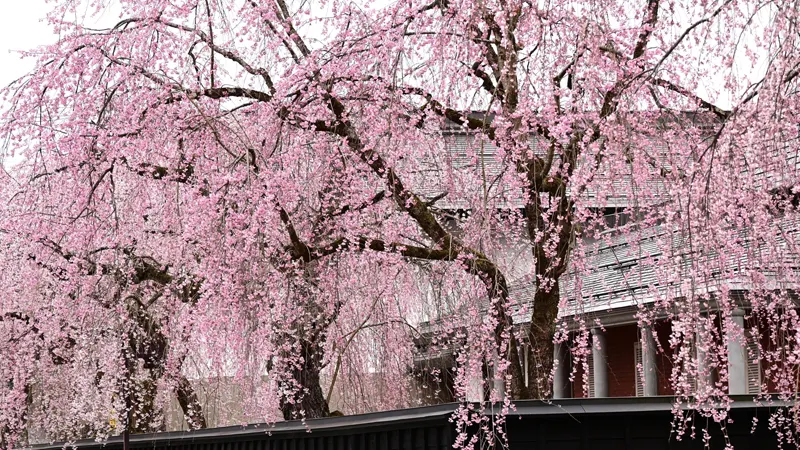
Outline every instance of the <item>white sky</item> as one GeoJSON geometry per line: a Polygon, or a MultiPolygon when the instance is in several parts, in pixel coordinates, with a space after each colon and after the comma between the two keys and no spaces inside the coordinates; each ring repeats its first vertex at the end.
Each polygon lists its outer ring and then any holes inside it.
{"type": "Polygon", "coordinates": [[[49,8],[44,0],[0,0],[0,52],[0,85],[5,86],[14,80],[24,75],[33,68],[33,61],[30,57],[22,61],[17,51],[32,49],[39,46],[55,42],[57,37],[43,20],[49,8]]]}
{"type": "MultiPolygon", "coordinates": [[[[0,66],[0,86],[4,87],[14,80],[24,75],[33,68],[33,58],[20,59],[19,50],[32,50],[39,46],[55,42],[57,37],[43,19],[50,8],[46,0],[0,0],[0,66]]],[[[748,64],[738,61],[739,70],[746,74],[750,74],[754,81],[759,78],[754,74],[763,74],[763,69],[755,70],[748,64]]],[[[99,26],[101,21],[103,26],[111,26],[114,22],[115,14],[108,13],[92,21],[92,26],[99,26]]],[[[730,98],[718,98],[721,107],[729,107],[730,98]]]]}

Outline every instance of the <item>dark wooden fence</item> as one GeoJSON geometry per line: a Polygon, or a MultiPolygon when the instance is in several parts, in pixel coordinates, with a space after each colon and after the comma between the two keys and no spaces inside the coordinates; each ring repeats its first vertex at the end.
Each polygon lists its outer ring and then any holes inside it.
{"type": "MultiPolygon", "coordinates": [[[[530,401],[518,402],[516,411],[508,415],[505,426],[510,450],[610,450],[723,449],[728,441],[738,450],[769,450],[779,448],[775,432],[768,429],[770,414],[775,409],[756,405],[744,398],[735,400],[724,432],[720,426],[696,415],[691,422],[695,428],[695,439],[688,436],[678,441],[672,431],[671,398],[579,399],[560,400],[552,404],[530,401]],[[712,437],[708,448],[702,441],[703,429],[709,429],[712,437]],[[753,426],[753,418],[758,418],[758,426],[753,426]]],[[[175,432],[130,436],[130,449],[177,450],[450,450],[455,440],[455,428],[450,419],[457,405],[449,404],[436,406],[344,417],[310,420],[305,424],[297,422],[282,422],[269,426],[263,424],[202,430],[191,432],[175,432]]],[[[121,438],[112,438],[104,443],[82,441],[69,445],[88,450],[122,450],[121,438]]],[[[63,443],[34,447],[38,450],[62,448],[63,443]]],[[[793,445],[783,445],[785,449],[797,448],[793,445]]]]}

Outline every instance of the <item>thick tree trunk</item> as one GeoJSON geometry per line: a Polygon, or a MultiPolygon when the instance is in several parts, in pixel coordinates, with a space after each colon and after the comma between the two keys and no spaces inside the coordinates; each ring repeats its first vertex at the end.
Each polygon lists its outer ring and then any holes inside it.
{"type": "Polygon", "coordinates": [[[550,376],[553,368],[554,359],[553,354],[554,346],[553,342],[560,298],[560,278],[566,271],[573,235],[573,227],[571,211],[572,203],[563,191],[551,196],[550,203],[558,205],[551,210],[543,210],[539,194],[531,196],[526,208],[528,235],[535,244],[532,250],[537,274],[536,289],[530,326],[527,337],[529,342],[528,387],[528,398],[541,399],[552,395],[552,381],[550,376]],[[549,214],[549,223],[557,225],[558,235],[547,233],[544,239],[535,240],[538,233],[549,228],[542,214],[549,214]],[[545,248],[549,241],[557,240],[555,251],[545,248]]]}
{"type": "Polygon", "coordinates": [[[531,398],[529,387],[525,383],[525,375],[524,368],[521,362],[522,356],[521,352],[526,350],[524,347],[520,348],[519,341],[516,337],[512,337],[509,343],[509,347],[508,358],[510,362],[511,383],[510,388],[510,395],[513,400],[518,400],[531,398]]]}
{"type": "MultiPolygon", "coordinates": [[[[129,307],[129,311],[139,327],[139,333],[133,332],[129,334],[129,343],[137,358],[141,358],[144,362],[144,369],[148,371],[152,379],[146,382],[152,385],[153,392],[143,396],[138,396],[141,405],[137,405],[137,409],[141,409],[141,414],[149,417],[156,413],[154,404],[156,380],[163,376],[167,357],[168,345],[167,338],[163,333],[159,325],[144,308],[140,308],[138,304],[132,303],[129,307]]],[[[202,407],[192,386],[185,376],[181,374],[174,392],[190,429],[199,429],[206,428],[207,424],[202,407]]],[[[141,425],[134,423],[130,431],[135,432],[160,431],[162,429],[148,429],[143,421],[141,425]]],[[[135,365],[131,365],[131,371],[135,365]]]]}
{"type": "Polygon", "coordinates": [[[126,372],[126,377],[120,381],[119,391],[124,395],[125,403],[125,414],[123,418],[123,433],[142,433],[160,431],[163,423],[156,425],[153,420],[158,416],[154,400],[156,396],[156,384],[153,380],[155,377],[152,369],[145,364],[145,367],[140,369],[138,362],[140,355],[140,346],[148,346],[149,343],[142,345],[139,333],[132,329],[128,334],[128,341],[129,349],[123,350],[126,372]],[[147,377],[140,378],[143,372],[147,377]]]}
{"type": "Polygon", "coordinates": [[[128,431],[132,433],[143,433],[164,431],[165,427],[163,419],[159,421],[159,409],[155,402],[157,394],[157,384],[153,379],[149,378],[144,380],[136,382],[130,395],[136,399],[131,398],[131,403],[135,402],[135,407],[130,413],[128,431]]]}
{"type": "Polygon", "coordinates": [[[201,406],[197,396],[189,381],[186,377],[181,375],[175,392],[180,406],[183,412],[185,420],[191,429],[202,429],[207,428],[207,423],[201,406]]]}
{"type": "Polygon", "coordinates": [[[320,382],[320,374],[324,352],[320,342],[302,339],[300,343],[302,362],[292,370],[293,381],[300,385],[303,390],[292,399],[285,399],[281,401],[281,410],[285,420],[293,420],[303,418],[309,419],[314,418],[328,417],[331,413],[320,382]]]}
{"type": "MultiPolygon", "coordinates": [[[[26,408],[22,413],[20,419],[21,428],[18,435],[14,437],[15,441],[12,441],[12,435],[18,433],[7,424],[0,426],[0,449],[12,448],[12,442],[15,448],[27,447],[29,445],[27,424],[28,410],[31,406],[33,400],[30,385],[26,384],[24,389],[26,397],[26,408]]],[[[9,380],[9,388],[13,389],[13,380],[9,380]]]]}
{"type": "Polygon", "coordinates": [[[534,305],[528,337],[530,345],[528,371],[529,384],[528,388],[529,398],[538,399],[546,398],[552,395],[551,382],[550,377],[554,362],[554,339],[560,294],[559,289],[559,282],[557,278],[549,291],[537,290],[534,297],[534,305]]]}

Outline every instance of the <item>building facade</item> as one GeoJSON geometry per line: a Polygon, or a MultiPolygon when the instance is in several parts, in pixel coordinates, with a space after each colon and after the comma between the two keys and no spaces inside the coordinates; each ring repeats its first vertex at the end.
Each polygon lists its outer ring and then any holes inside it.
{"type": "MultiPolygon", "coordinates": [[[[776,385],[764,375],[769,370],[761,352],[780,345],[770,338],[766,323],[752,315],[748,301],[749,281],[736,267],[750,264],[746,258],[739,258],[720,270],[710,272],[711,282],[695,295],[703,300],[695,308],[706,324],[692,334],[682,330],[682,342],[676,344],[672,326],[680,308],[665,307],[664,302],[691,302],[660,270],[655,262],[662,258],[682,257],[686,266],[696,262],[691,259],[715,257],[713,248],[691,253],[681,233],[662,224],[641,227],[628,211],[635,205],[656,205],[668,196],[665,185],[656,179],[646,183],[646,194],[632,199],[629,179],[611,183],[612,191],[601,196],[589,191],[591,207],[606,217],[607,229],[602,235],[584,243],[588,250],[584,264],[589,269],[579,273],[567,273],[560,293],[566,308],[560,308],[559,319],[570,331],[570,339],[555,346],[554,359],[558,362],[553,381],[553,398],[670,396],[687,395],[709,386],[732,395],[756,395],[776,391],[776,385]],[[703,349],[712,338],[710,328],[715,330],[716,345],[727,348],[727,362],[706,355],[703,349]],[[722,324],[717,310],[724,294],[726,304],[737,305],[732,315],[722,324]],[[589,331],[589,352],[575,351],[574,337],[589,331]],[[580,278],[580,290],[576,289],[576,278],[580,278]]],[[[456,359],[448,348],[432,349],[429,341],[446,317],[437,317],[422,324],[429,337],[420,339],[415,365],[423,385],[434,387],[428,398],[432,401],[453,401],[456,359]]],[[[480,165],[490,179],[499,173],[495,146],[453,130],[449,135],[448,152],[452,154],[452,164],[460,169],[480,165]]],[[[534,271],[529,248],[509,241],[505,272],[511,275],[510,290],[518,298],[533,300],[533,288],[529,278],[534,271]]],[[[468,382],[467,399],[476,401],[487,398],[489,370],[484,368],[483,379],[468,382]]],[[[777,216],[776,223],[788,240],[798,240],[800,224],[777,216]]],[[[787,247],[784,259],[793,260],[794,278],[800,272],[800,258],[787,247]]],[[[514,314],[515,327],[528,327],[530,314],[514,314]]],[[[444,189],[432,181],[426,185],[428,196],[435,197],[444,189]]],[[[499,209],[520,209],[523,205],[512,198],[499,209]]],[[[763,268],[767,286],[775,273],[773,268],[763,268]]],[[[775,290],[794,291],[795,285],[775,284],[775,290]]],[[[439,207],[461,211],[467,206],[456,203],[439,207]]],[[[658,142],[653,140],[654,154],[659,154],[658,142]]],[[[743,229],[741,239],[748,239],[743,229]]]]}

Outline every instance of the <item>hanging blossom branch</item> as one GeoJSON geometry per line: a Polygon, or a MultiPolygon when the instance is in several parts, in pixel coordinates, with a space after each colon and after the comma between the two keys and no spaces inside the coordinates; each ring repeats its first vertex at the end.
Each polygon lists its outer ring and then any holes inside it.
{"type": "MultiPolygon", "coordinates": [[[[360,361],[344,360],[355,347],[385,365],[379,373],[397,387],[409,382],[407,360],[381,357],[379,346],[408,349],[415,345],[407,328],[384,326],[380,342],[365,346],[360,328],[389,322],[381,311],[391,307],[399,318],[425,308],[430,295],[409,261],[427,262],[437,279],[436,300],[477,316],[451,319],[471,347],[460,346],[457,389],[463,395],[467,363],[501,381],[509,400],[551,396],[554,339],[567,342],[578,357],[587,349],[588,321],[578,314],[559,320],[559,314],[584,308],[594,265],[587,238],[611,242],[619,232],[632,247],[640,230],[654,224],[691,236],[691,251],[674,250],[679,257],[699,252],[757,258],[729,227],[735,221],[769,248],[783,245],[767,231],[772,220],[793,220],[799,200],[789,168],[760,137],[793,140],[794,85],[798,73],[794,41],[782,35],[764,79],[747,90],[729,110],[717,107],[688,88],[717,73],[736,44],[731,37],[751,25],[730,11],[733,1],[716,2],[692,20],[672,13],[695,4],[642,0],[634,10],[616,0],[602,0],[597,10],[625,11],[625,30],[590,13],[576,0],[535,8],[511,2],[413,2],[368,9],[349,4],[329,18],[284,1],[205,4],[148,0],[146,7],[124,5],[125,19],[112,29],[77,35],[45,51],[37,70],[18,91],[0,133],[23,161],[10,172],[19,183],[1,191],[0,227],[14,231],[1,237],[3,270],[31,278],[29,289],[55,289],[54,305],[92,319],[122,306],[130,317],[116,333],[148,350],[147,364],[157,376],[165,363],[182,367],[194,357],[170,331],[185,330],[214,364],[199,376],[229,375],[218,361],[233,361],[258,393],[247,406],[265,417],[280,409],[283,418],[327,416],[332,390],[351,390],[360,361]],[[626,210],[638,223],[605,235],[604,207],[626,210]],[[693,105],[693,121],[667,120],[672,102],[693,105]],[[512,323],[512,303],[531,300],[525,324],[512,323]],[[514,298],[509,287],[519,276],[532,286],[530,298],[514,298]],[[775,184],[736,171],[743,167],[768,170],[775,184]],[[684,46],[688,53],[707,55],[706,65],[682,64],[684,46]],[[445,186],[433,193],[416,182],[419,173],[445,186]],[[231,23],[221,12],[235,5],[242,21],[231,23]],[[664,140],[666,156],[655,154],[649,139],[664,140]],[[95,295],[99,282],[115,286],[109,296],[95,295]],[[321,25],[326,31],[312,40],[302,34],[321,25]],[[674,42],[658,43],[676,27],[680,31],[674,42]],[[339,375],[324,387],[326,366],[339,375]],[[509,257],[506,245],[527,249],[509,257]],[[441,137],[442,122],[457,136],[441,137]],[[746,204],[750,201],[767,202],[765,209],[746,204]],[[454,150],[451,140],[467,142],[454,150]]],[[[664,257],[651,261],[660,283],[685,282],[694,294],[744,274],[692,263],[688,274],[664,257]]],[[[671,343],[698,320],[700,301],[688,294],[686,305],[666,297],[644,307],[640,316],[660,322],[667,303],[678,309],[671,343]]],[[[405,406],[402,387],[388,393],[363,385],[356,410],[405,406]]],[[[199,399],[183,377],[174,386],[188,421],[199,427],[201,415],[189,417],[199,399]]],[[[39,319],[37,305],[23,298],[1,311],[39,319]]],[[[87,375],[62,365],[63,380],[49,380],[50,386],[79,386],[87,375]]],[[[34,322],[43,335],[93,333],[34,322]]],[[[91,400],[97,418],[120,406],[99,396],[91,400]]],[[[782,9],[771,17],[777,30],[791,30],[792,18],[782,9]]],[[[455,417],[464,430],[483,419],[463,409],[455,417]]],[[[45,373],[52,357],[26,363],[26,373],[45,373]]],[[[672,381],[678,386],[693,366],[675,363],[672,381]]],[[[698,395],[710,405],[727,394],[712,389],[698,395]]],[[[658,235],[656,245],[669,255],[674,243],[658,235]]],[[[14,318],[25,336],[17,344],[39,335],[14,318]]],[[[733,302],[720,304],[720,321],[728,320],[733,302]]],[[[0,292],[18,298],[10,282],[0,281],[0,292]]],[[[137,371],[128,359],[113,376],[137,371]]],[[[745,270],[758,282],[757,265],[772,267],[767,260],[745,270]]],[[[624,292],[633,292],[632,275],[624,277],[624,292]]],[[[753,311],[769,303],[754,294],[753,311]]],[[[82,400],[74,397],[60,405],[67,410],[82,400]]],[[[66,421],[50,424],[53,431],[71,427],[66,421]]],[[[130,378],[123,387],[146,392],[130,378]]],[[[0,410],[20,418],[20,408],[0,410]]],[[[706,348],[725,353],[707,338],[706,348]]],[[[772,46],[780,33],[762,38],[772,46]]],[[[738,85],[732,74],[721,85],[738,85]]],[[[688,358],[682,346],[673,353],[688,358]]]]}

